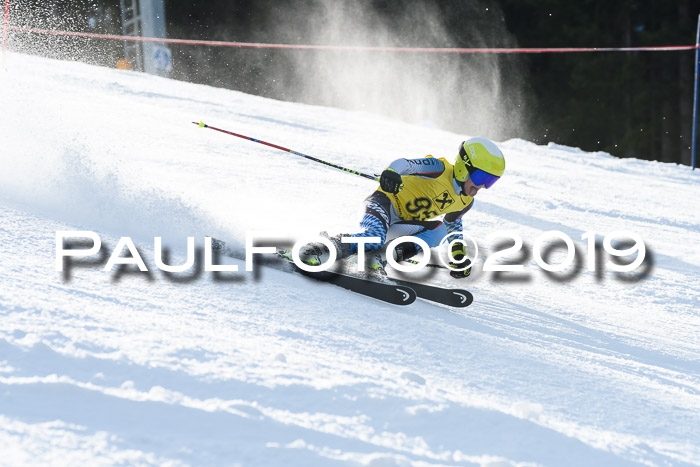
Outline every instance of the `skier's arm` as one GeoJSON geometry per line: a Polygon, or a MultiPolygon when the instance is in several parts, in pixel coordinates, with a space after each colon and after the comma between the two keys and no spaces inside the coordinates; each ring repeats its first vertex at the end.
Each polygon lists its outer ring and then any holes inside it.
{"type": "Polygon", "coordinates": [[[387,192],[397,194],[403,187],[401,176],[412,175],[427,178],[437,178],[444,172],[445,166],[443,162],[437,159],[430,157],[419,159],[406,159],[404,158],[395,160],[388,168],[383,171],[379,179],[381,188],[387,192]]]}
{"type": "Polygon", "coordinates": [[[427,158],[411,159],[407,159],[403,158],[395,160],[388,168],[402,176],[409,175],[415,175],[430,178],[437,178],[443,173],[445,166],[443,162],[438,159],[431,157],[425,157],[427,158]]]}
{"type": "Polygon", "coordinates": [[[474,200],[473,198],[470,204],[460,211],[452,212],[445,214],[443,221],[446,225],[449,233],[456,231],[461,231],[462,223],[461,219],[463,215],[471,209],[474,204],[474,200]]]}

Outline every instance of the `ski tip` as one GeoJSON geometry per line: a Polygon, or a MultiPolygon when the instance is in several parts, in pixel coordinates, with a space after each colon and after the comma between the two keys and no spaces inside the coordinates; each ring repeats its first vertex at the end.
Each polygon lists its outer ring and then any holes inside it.
{"type": "Polygon", "coordinates": [[[473,295],[469,292],[465,290],[460,289],[451,290],[453,295],[459,301],[452,305],[461,308],[466,307],[472,304],[473,300],[473,295]]]}
{"type": "Polygon", "coordinates": [[[394,290],[398,291],[401,295],[398,302],[393,302],[398,305],[409,305],[415,302],[417,297],[416,292],[412,289],[408,287],[396,286],[394,290]]]}

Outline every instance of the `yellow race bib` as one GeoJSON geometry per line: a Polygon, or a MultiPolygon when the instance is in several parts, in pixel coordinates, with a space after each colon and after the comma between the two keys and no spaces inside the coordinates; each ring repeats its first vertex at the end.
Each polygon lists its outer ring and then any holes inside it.
{"type": "Polygon", "coordinates": [[[404,188],[396,195],[383,191],[380,186],[378,190],[386,194],[391,201],[402,220],[416,220],[425,221],[447,213],[460,211],[468,206],[472,201],[472,197],[455,193],[453,182],[453,165],[443,158],[439,158],[446,165],[443,173],[437,178],[424,178],[417,175],[402,175],[404,188]]]}

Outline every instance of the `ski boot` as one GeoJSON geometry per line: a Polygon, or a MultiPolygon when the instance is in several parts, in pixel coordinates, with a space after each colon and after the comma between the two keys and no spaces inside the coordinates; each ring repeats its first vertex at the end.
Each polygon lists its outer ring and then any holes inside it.
{"type": "MultiPolygon", "coordinates": [[[[330,255],[330,253],[326,245],[320,242],[317,242],[308,244],[301,248],[299,254],[300,260],[306,264],[315,266],[323,263],[327,261],[330,255]]],[[[321,232],[320,235],[327,238],[335,248],[336,252],[336,260],[343,259],[351,255],[350,244],[341,242],[342,235],[337,235],[332,237],[328,236],[327,232],[321,232]]]]}
{"type": "Polygon", "coordinates": [[[374,279],[378,279],[383,280],[387,277],[387,273],[385,267],[387,263],[379,252],[371,253],[368,252],[365,264],[368,276],[374,279]]]}
{"type": "Polygon", "coordinates": [[[393,255],[396,262],[400,262],[405,261],[415,256],[418,252],[414,243],[410,242],[404,242],[395,247],[393,255]]]}
{"type": "Polygon", "coordinates": [[[363,272],[359,271],[357,266],[358,262],[358,255],[355,253],[346,258],[343,271],[347,274],[365,278],[376,279],[387,276],[385,268],[387,264],[379,252],[365,252],[365,263],[363,272]]]}

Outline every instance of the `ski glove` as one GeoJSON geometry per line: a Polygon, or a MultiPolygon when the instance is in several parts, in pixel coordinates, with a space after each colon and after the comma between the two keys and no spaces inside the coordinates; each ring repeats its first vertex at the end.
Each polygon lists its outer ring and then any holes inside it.
{"type": "Polygon", "coordinates": [[[393,169],[387,167],[382,173],[379,180],[381,188],[388,193],[397,194],[403,187],[402,179],[400,174],[393,169]]]}
{"type": "Polygon", "coordinates": [[[466,252],[465,245],[458,242],[452,245],[451,256],[453,260],[449,264],[451,268],[459,268],[461,269],[467,267],[463,270],[451,270],[450,275],[455,278],[465,278],[469,276],[471,272],[471,262],[467,257],[465,261],[466,252]]]}

